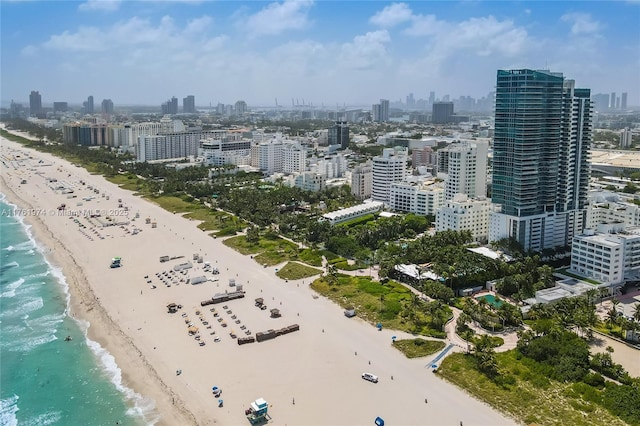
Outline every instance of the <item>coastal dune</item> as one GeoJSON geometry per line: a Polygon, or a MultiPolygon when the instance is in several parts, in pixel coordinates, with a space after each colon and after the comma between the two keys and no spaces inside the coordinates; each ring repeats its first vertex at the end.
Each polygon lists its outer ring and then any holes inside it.
{"type": "Polygon", "coordinates": [[[47,258],[63,269],[71,291],[71,314],[90,323],[89,336],[114,355],[126,385],[144,397],[153,399],[162,425],[212,424],[235,425],[249,424],[243,412],[254,399],[266,398],[273,424],[306,425],[370,425],[378,415],[393,425],[435,424],[440,425],[505,425],[517,423],[434,375],[428,367],[429,359],[409,360],[391,346],[391,336],[411,337],[403,333],[376,329],[357,318],[347,319],[339,307],[309,289],[310,279],[286,282],[276,277],[274,267],[265,268],[197,228],[197,222],[172,213],[66,161],[28,149],[2,139],[2,193],[21,208],[37,239],[44,245],[47,258]],[[255,336],[257,332],[280,329],[296,323],[301,329],[263,342],[238,345],[231,332],[238,337],[255,336]],[[214,293],[235,292],[241,284],[246,297],[203,307],[199,302],[213,298],[214,293]],[[377,385],[361,379],[364,371],[380,376],[377,385]],[[263,298],[268,309],[262,310],[254,305],[254,298],[263,298]],[[167,312],[167,303],[182,305],[176,313],[167,312]],[[208,280],[193,286],[187,280],[203,276],[208,280]],[[121,258],[122,267],[110,268],[113,257],[121,258]],[[204,269],[205,261],[219,270],[219,275],[204,269]],[[283,316],[270,318],[271,308],[278,308],[283,316]],[[192,265],[183,272],[174,269],[187,261],[192,265]],[[212,385],[223,389],[219,397],[212,395],[212,385]],[[197,327],[197,335],[188,335],[188,327],[197,327]],[[161,263],[161,255],[175,258],[161,263]],[[108,218],[117,225],[104,226],[108,218]]]}

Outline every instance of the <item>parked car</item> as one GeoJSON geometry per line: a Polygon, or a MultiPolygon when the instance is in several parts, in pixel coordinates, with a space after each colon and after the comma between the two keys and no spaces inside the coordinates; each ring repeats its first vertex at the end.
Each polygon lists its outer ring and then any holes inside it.
{"type": "Polygon", "coordinates": [[[374,383],[378,383],[378,378],[377,376],[370,373],[363,373],[362,376],[363,379],[374,383]]]}

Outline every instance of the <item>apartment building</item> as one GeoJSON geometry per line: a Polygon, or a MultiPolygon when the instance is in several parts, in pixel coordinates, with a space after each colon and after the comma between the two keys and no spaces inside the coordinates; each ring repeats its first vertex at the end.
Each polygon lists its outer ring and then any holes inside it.
{"type": "Polygon", "coordinates": [[[372,199],[376,201],[381,201],[388,204],[391,185],[396,182],[402,182],[407,174],[408,149],[396,148],[384,148],[382,154],[373,158],[372,177],[372,199]]]}
{"type": "Polygon", "coordinates": [[[612,285],[622,285],[626,279],[640,280],[640,227],[626,227],[622,224],[599,224],[596,229],[585,229],[583,233],[573,238],[571,257],[571,271],[578,274],[612,285]]]}
{"type": "Polygon", "coordinates": [[[452,199],[445,202],[444,206],[439,209],[436,214],[436,232],[448,230],[461,231],[470,231],[475,241],[486,243],[488,239],[489,229],[489,214],[492,209],[491,201],[485,197],[473,199],[464,194],[456,194],[452,199]]]}

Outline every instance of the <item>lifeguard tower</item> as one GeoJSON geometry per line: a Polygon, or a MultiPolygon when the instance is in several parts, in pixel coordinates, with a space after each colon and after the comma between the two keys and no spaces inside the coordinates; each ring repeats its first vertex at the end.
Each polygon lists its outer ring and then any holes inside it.
{"type": "Polygon", "coordinates": [[[270,421],[270,418],[267,412],[268,410],[268,403],[262,398],[258,398],[250,404],[250,408],[244,411],[247,418],[252,425],[270,421]]]}
{"type": "Polygon", "coordinates": [[[121,261],[121,257],[113,257],[111,263],[110,268],[118,268],[122,266],[121,261]]]}

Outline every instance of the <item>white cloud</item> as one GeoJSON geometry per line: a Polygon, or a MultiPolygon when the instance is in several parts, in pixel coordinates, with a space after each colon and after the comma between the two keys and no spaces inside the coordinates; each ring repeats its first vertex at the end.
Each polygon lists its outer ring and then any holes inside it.
{"type": "Polygon", "coordinates": [[[84,3],[82,3],[78,6],[78,10],[83,11],[114,11],[118,10],[121,2],[120,0],[88,0],[84,3]]]}
{"type": "Polygon", "coordinates": [[[406,3],[395,3],[386,7],[381,11],[378,12],[368,20],[373,24],[386,28],[393,27],[401,23],[407,22],[413,18],[413,12],[406,3]]]}
{"type": "Polygon", "coordinates": [[[412,19],[412,23],[405,31],[406,34],[416,36],[434,35],[446,31],[446,27],[447,25],[445,21],[439,21],[435,15],[415,15],[412,19]]]}
{"type": "Polygon", "coordinates": [[[590,14],[586,13],[575,12],[571,13],[568,13],[562,16],[561,20],[570,24],[571,24],[571,33],[574,35],[588,34],[597,33],[601,28],[601,24],[597,21],[593,20],[590,14]]]}
{"type": "Polygon", "coordinates": [[[56,35],[52,35],[48,41],[42,45],[47,49],[69,51],[93,51],[93,52],[105,50],[107,46],[104,39],[104,35],[96,27],[81,27],[75,32],[64,31],[62,34],[56,35]]]}
{"type": "Polygon", "coordinates": [[[205,32],[212,24],[214,20],[210,17],[205,15],[199,18],[194,19],[188,22],[185,33],[190,34],[195,34],[193,35],[199,34],[205,32]]]}
{"type": "MultiPolygon", "coordinates": [[[[121,21],[103,30],[96,27],[81,27],[75,32],[66,31],[58,35],[53,35],[43,45],[46,49],[69,51],[102,51],[112,49],[117,49],[124,46],[132,46],[144,44],[161,46],[164,42],[166,47],[179,40],[180,35],[173,22],[172,18],[165,16],[160,21],[159,26],[153,26],[148,20],[134,17],[126,21],[121,21]]],[[[188,26],[186,32],[191,29],[188,26]]]]}
{"type": "Polygon", "coordinates": [[[310,0],[286,0],[281,3],[271,3],[258,12],[242,20],[238,23],[240,27],[246,29],[251,36],[268,35],[275,35],[291,29],[297,30],[302,29],[311,25],[308,19],[308,13],[314,2],[310,0]]]}
{"type": "Polygon", "coordinates": [[[35,46],[31,45],[26,45],[21,51],[21,55],[24,56],[35,56],[38,52],[39,49],[35,46]]]}
{"type": "Polygon", "coordinates": [[[347,68],[353,68],[362,70],[375,68],[386,64],[390,58],[387,53],[387,46],[390,42],[391,38],[387,30],[379,30],[354,37],[353,41],[349,43],[344,43],[341,47],[341,60],[345,63],[347,68]]]}

